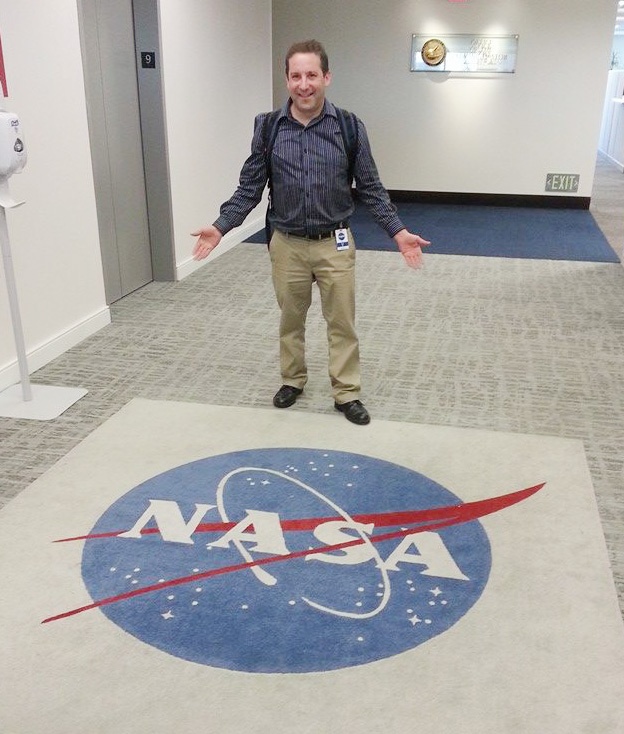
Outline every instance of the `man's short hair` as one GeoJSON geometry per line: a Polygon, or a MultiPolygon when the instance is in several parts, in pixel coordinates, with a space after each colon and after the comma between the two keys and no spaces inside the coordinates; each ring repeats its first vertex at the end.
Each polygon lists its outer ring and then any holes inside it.
{"type": "Polygon", "coordinates": [[[319,56],[323,75],[327,74],[329,70],[328,56],[322,44],[314,39],[310,40],[294,43],[289,49],[286,55],[285,62],[286,77],[289,73],[289,60],[294,54],[301,53],[313,53],[319,56]]]}

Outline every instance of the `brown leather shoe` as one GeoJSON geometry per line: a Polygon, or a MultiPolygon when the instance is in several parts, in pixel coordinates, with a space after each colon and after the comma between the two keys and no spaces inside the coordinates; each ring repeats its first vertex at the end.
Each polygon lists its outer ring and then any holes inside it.
{"type": "Polygon", "coordinates": [[[302,394],[303,390],[289,385],[282,385],[281,387],[275,395],[273,399],[273,405],[278,408],[286,408],[292,406],[296,401],[298,397],[302,394]]]}
{"type": "Polygon", "coordinates": [[[334,403],[335,409],[343,413],[348,420],[353,423],[359,425],[365,425],[371,422],[370,415],[359,399],[342,404],[334,403]]]}

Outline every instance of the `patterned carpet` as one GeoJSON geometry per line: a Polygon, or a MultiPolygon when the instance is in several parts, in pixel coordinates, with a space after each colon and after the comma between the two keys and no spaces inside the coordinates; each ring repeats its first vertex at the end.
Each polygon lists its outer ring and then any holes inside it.
{"type": "MultiPolygon", "coordinates": [[[[624,391],[621,375],[624,362],[624,272],[620,265],[430,255],[422,272],[409,271],[394,253],[362,252],[358,254],[358,317],[363,363],[363,399],[374,418],[575,438],[584,441],[622,608],[624,604],[624,391]]],[[[152,283],[112,307],[113,323],[33,375],[33,383],[85,387],[90,392],[56,421],[42,422],[3,419],[0,423],[1,502],[7,502],[134,397],[218,404],[267,407],[280,381],[277,366],[277,316],[265,248],[243,243],[180,283],[152,283]]],[[[333,409],[326,370],[326,340],[318,302],[313,303],[309,320],[309,356],[310,380],[302,398],[292,410],[331,413],[333,409]]]]}

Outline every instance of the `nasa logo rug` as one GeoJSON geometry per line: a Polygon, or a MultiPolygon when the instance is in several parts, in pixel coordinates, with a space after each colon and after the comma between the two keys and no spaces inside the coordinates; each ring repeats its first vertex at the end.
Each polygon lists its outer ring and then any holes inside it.
{"type": "Polygon", "coordinates": [[[104,512],[84,541],[81,576],[94,603],[44,621],[48,622],[96,608],[127,633],[171,655],[203,665],[254,673],[299,673],[340,669],[385,659],[421,645],[458,623],[477,601],[486,586],[492,563],[489,539],[478,518],[526,498],[542,486],[468,504],[426,476],[397,464],[353,453],[319,449],[273,448],[226,453],[185,464],[148,480],[123,495],[104,512]]]}

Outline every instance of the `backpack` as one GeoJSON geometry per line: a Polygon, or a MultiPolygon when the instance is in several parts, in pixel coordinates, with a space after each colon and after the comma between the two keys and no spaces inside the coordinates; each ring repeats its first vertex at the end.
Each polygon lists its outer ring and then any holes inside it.
{"type": "MultiPolygon", "coordinates": [[[[281,110],[278,109],[267,114],[264,120],[262,133],[268,177],[269,201],[265,222],[265,231],[268,248],[272,233],[269,219],[269,213],[272,207],[271,190],[272,186],[271,167],[271,155],[278,132],[281,110]]],[[[357,152],[358,138],[358,127],[356,115],[344,109],[336,107],[337,117],[348,160],[348,180],[351,185],[354,177],[355,160],[357,152]]]]}

